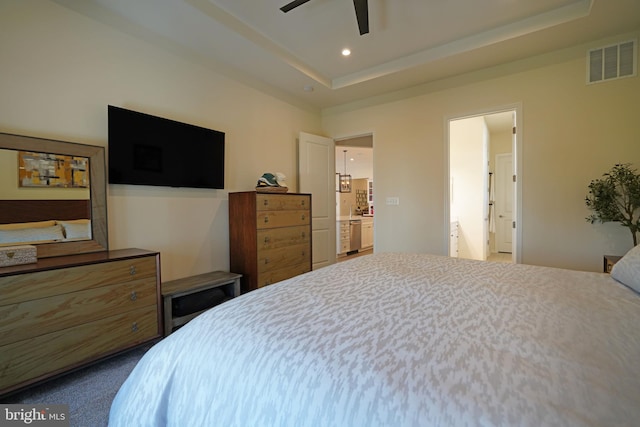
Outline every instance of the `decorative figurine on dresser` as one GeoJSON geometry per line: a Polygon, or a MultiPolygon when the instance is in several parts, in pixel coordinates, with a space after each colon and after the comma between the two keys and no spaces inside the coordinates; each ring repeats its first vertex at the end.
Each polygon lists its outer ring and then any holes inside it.
{"type": "MultiPolygon", "coordinates": [[[[241,287],[244,293],[312,270],[311,199],[311,194],[288,193],[279,186],[266,185],[262,186],[258,185],[255,191],[229,193],[229,206],[230,270],[242,274],[241,287]]],[[[272,178],[279,175],[264,174],[265,180],[275,182],[272,178]]]]}

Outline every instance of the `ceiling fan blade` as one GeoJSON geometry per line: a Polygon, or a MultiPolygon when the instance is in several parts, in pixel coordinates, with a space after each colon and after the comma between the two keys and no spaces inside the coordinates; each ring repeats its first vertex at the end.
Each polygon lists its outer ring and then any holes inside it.
{"type": "Polygon", "coordinates": [[[311,0],[294,0],[279,9],[285,13],[311,0]]]}
{"type": "Polygon", "coordinates": [[[357,20],[359,29],[360,35],[363,35],[369,33],[369,28],[368,5],[368,0],[353,0],[357,20]]]}

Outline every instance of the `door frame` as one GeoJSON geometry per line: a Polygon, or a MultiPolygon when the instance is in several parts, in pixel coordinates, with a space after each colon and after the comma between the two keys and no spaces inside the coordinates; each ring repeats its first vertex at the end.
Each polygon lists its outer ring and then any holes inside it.
{"type": "Polygon", "coordinates": [[[515,225],[512,248],[512,263],[522,263],[522,231],[523,227],[522,216],[522,210],[523,160],[522,156],[524,143],[523,114],[522,102],[497,107],[478,110],[462,114],[454,114],[444,117],[444,168],[445,172],[444,183],[444,226],[443,241],[446,255],[450,254],[450,166],[450,122],[473,117],[482,116],[511,111],[515,111],[515,125],[516,131],[514,135],[512,144],[513,166],[513,173],[516,177],[514,189],[514,204],[513,209],[515,225]]]}

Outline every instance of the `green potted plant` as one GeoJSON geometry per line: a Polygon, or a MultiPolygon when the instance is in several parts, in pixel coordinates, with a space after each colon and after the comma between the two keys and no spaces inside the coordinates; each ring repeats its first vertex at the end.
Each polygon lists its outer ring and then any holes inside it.
{"type": "Polygon", "coordinates": [[[640,229],[640,175],[636,174],[636,169],[632,169],[631,164],[617,164],[613,167],[599,179],[592,180],[588,187],[589,191],[585,199],[586,206],[594,212],[585,219],[592,224],[597,221],[602,223],[609,222],[619,222],[630,230],[633,240],[633,245],[637,246],[637,233],[640,229]]]}

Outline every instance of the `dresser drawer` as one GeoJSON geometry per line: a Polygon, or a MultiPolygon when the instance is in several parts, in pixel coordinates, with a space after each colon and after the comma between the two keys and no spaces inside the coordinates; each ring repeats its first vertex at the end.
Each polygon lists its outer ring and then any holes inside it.
{"type": "Polygon", "coordinates": [[[114,349],[123,349],[149,340],[159,335],[157,311],[157,306],[149,306],[137,310],[112,316],[107,318],[10,344],[0,347],[0,389],[16,386],[41,377],[66,370],[72,366],[113,353],[114,349]]]}
{"type": "Polygon", "coordinates": [[[257,233],[257,244],[259,249],[266,249],[277,248],[304,243],[309,243],[310,239],[310,226],[294,226],[296,227],[291,227],[268,229],[259,230],[257,233]]]}
{"type": "Polygon", "coordinates": [[[91,289],[12,304],[0,307],[0,345],[23,340],[107,317],[116,312],[125,312],[148,306],[157,306],[156,280],[154,276],[120,284],[105,286],[95,289],[91,289]]]}
{"type": "Polygon", "coordinates": [[[294,195],[256,194],[256,211],[273,210],[310,210],[310,197],[305,195],[294,195]]]}
{"type": "Polygon", "coordinates": [[[290,210],[288,211],[262,211],[257,213],[257,229],[263,229],[284,227],[291,226],[310,225],[310,212],[305,210],[299,211],[290,210]]]}
{"type": "Polygon", "coordinates": [[[0,277],[0,293],[2,297],[0,304],[4,305],[17,303],[34,299],[115,284],[156,276],[156,257],[144,257],[87,265],[10,276],[0,277]]]}
{"type": "Polygon", "coordinates": [[[277,269],[271,271],[263,272],[258,274],[258,287],[266,286],[307,272],[312,271],[309,262],[308,262],[302,264],[287,266],[283,268],[277,269]]]}
{"type": "Polygon", "coordinates": [[[310,264],[311,256],[308,243],[280,248],[270,249],[258,249],[258,272],[260,273],[275,270],[287,265],[294,265],[303,263],[310,264]]]}

